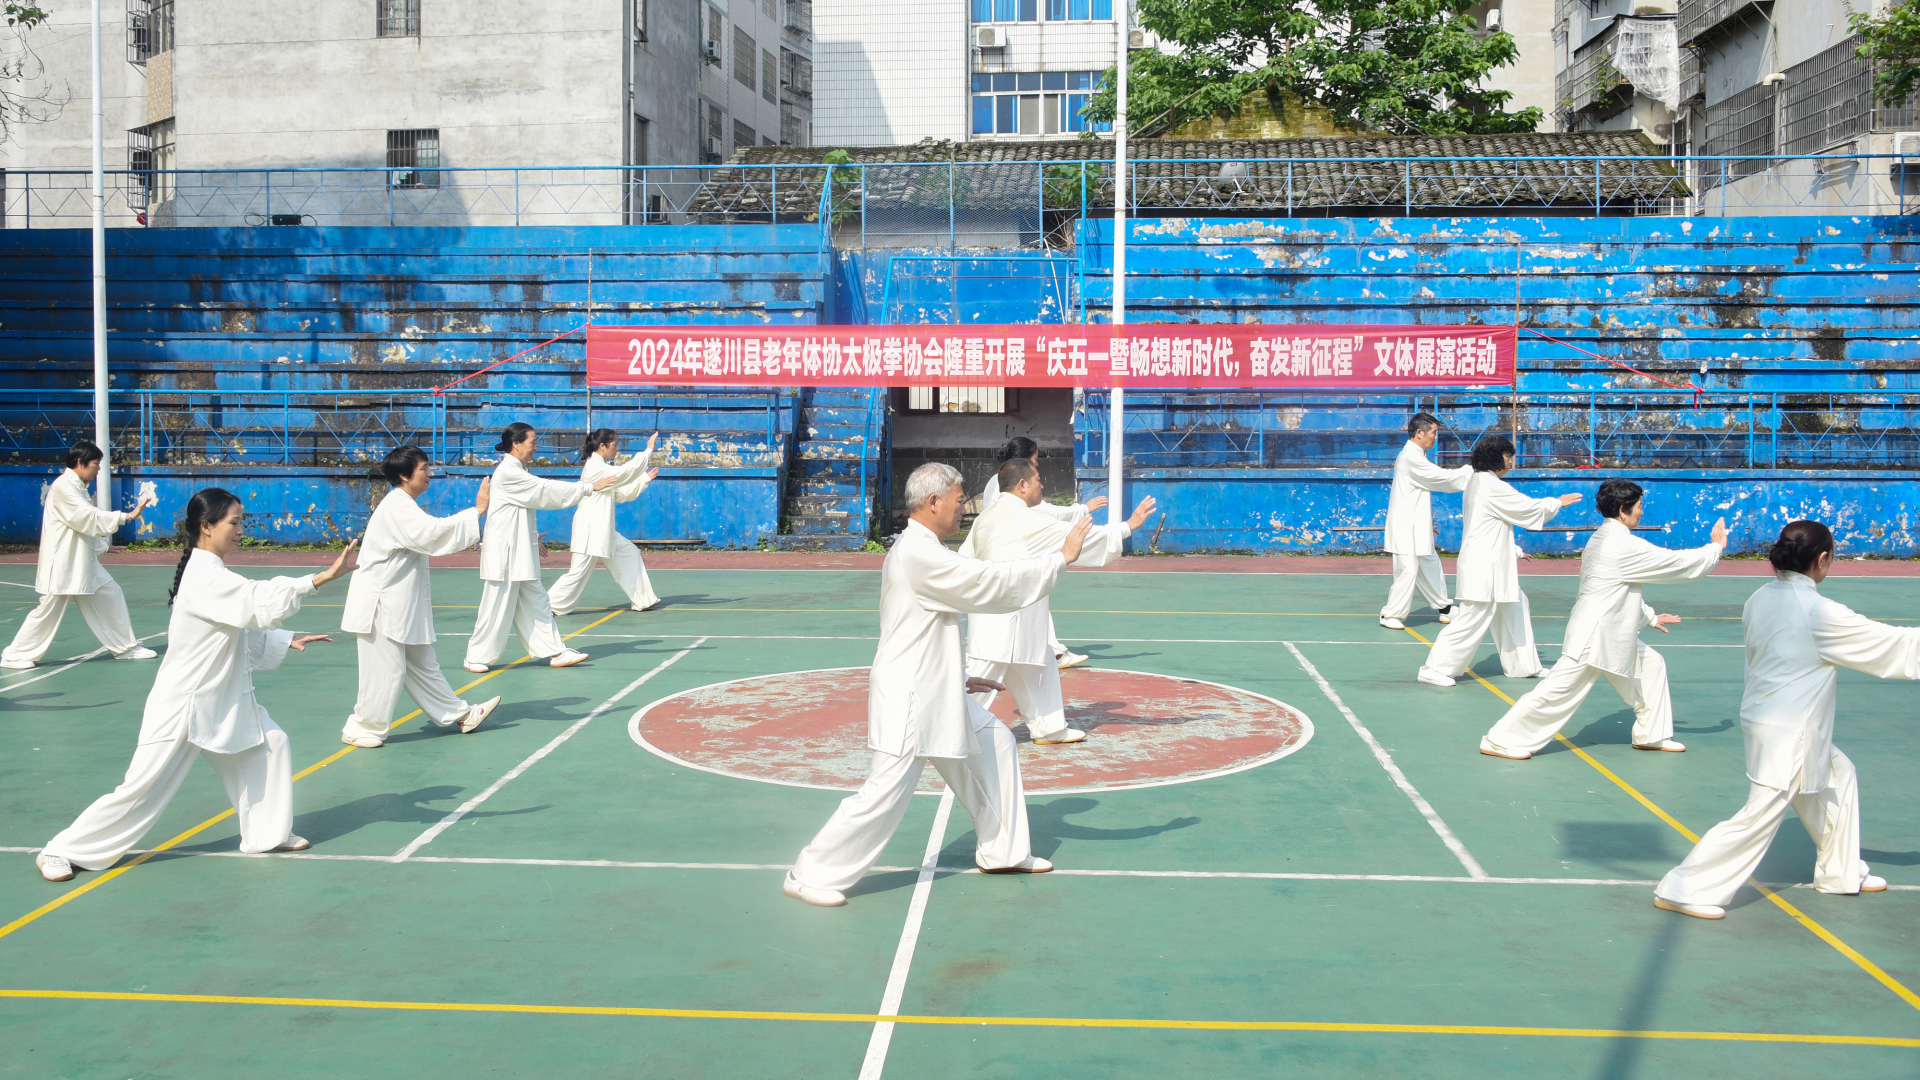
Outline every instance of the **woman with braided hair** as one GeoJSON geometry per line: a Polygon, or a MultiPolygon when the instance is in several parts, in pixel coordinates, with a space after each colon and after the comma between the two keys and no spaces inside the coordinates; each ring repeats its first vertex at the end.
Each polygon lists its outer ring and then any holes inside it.
{"type": "Polygon", "coordinates": [[[304,597],[347,572],[345,564],[357,543],[349,543],[327,569],[310,576],[250,580],[227,568],[224,560],[237,550],[244,532],[243,506],[236,495],[210,487],[191,497],[182,528],[184,550],[168,600],[172,607],[167,648],[146,703],[133,759],[121,785],[89,806],[72,825],[50,840],[35,862],[47,881],[65,881],[74,869],[105,870],[138,843],[168,805],[198,755],[206,759],[221,780],[238,817],[242,852],[302,850],[308,842],[292,833],[290,748],[287,737],[255,699],[252,674],[278,668],[288,652],[330,637],[277,629],[280,622],[298,612],[304,597]]]}

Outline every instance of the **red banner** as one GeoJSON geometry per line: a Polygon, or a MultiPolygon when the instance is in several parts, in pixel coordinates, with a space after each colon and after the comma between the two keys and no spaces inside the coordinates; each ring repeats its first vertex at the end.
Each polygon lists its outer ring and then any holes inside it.
{"type": "Polygon", "coordinates": [[[1512,326],[1380,326],[1072,324],[1068,325],[703,327],[687,326],[589,327],[587,337],[588,382],[593,387],[716,386],[876,386],[1123,387],[1147,389],[1372,390],[1481,388],[1514,385],[1517,331],[1512,326]]]}

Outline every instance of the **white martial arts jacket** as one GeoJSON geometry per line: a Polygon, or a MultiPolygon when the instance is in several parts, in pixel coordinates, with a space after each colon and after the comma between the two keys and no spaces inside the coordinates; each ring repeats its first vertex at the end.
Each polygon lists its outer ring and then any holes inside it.
{"type": "MultiPolygon", "coordinates": [[[[1063,506],[1043,501],[1036,509],[1070,524],[1089,511],[1085,505],[1080,503],[1063,506]]],[[[998,484],[997,471],[988,478],[979,500],[979,512],[983,513],[993,506],[1001,492],[998,484]]],[[[968,552],[964,541],[961,552],[968,552]]]]}
{"type": "Polygon", "coordinates": [[[571,508],[591,492],[591,483],[556,481],[535,476],[513,455],[503,455],[492,477],[489,506],[482,544],[480,577],[484,581],[539,581],[541,553],[534,510],[571,508]]]}
{"type": "Polygon", "coordinates": [[[1493,472],[1475,472],[1468,481],[1463,499],[1463,538],[1456,566],[1455,598],[1475,602],[1517,602],[1521,596],[1517,570],[1518,550],[1512,534],[1513,525],[1538,530],[1562,508],[1557,497],[1535,498],[1524,496],[1493,472]]]}
{"type": "Polygon", "coordinates": [[[1394,465],[1384,537],[1385,550],[1391,554],[1415,556],[1434,555],[1431,495],[1433,491],[1453,492],[1462,490],[1474,473],[1470,465],[1447,469],[1432,463],[1418,444],[1409,440],[1398,454],[1394,465]]]}
{"type": "MultiPolygon", "coordinates": [[[[975,718],[970,715],[959,613],[1013,613],[1048,594],[1065,564],[1059,553],[1011,562],[989,562],[968,558],[948,550],[929,528],[911,519],[883,561],[880,607],[881,639],[871,671],[869,699],[869,749],[907,757],[964,758],[975,748],[975,718]]],[[[982,724],[998,721],[976,708],[982,724]]]]}
{"type": "MultiPolygon", "coordinates": [[[[1059,550],[1072,526],[1008,493],[977,517],[961,553],[985,560],[1003,562],[1034,558],[1059,550]]],[[[1055,662],[1051,642],[1050,600],[1044,597],[1012,614],[973,614],[968,617],[967,655],[980,660],[1039,665],[1055,662]]],[[[1131,528],[1124,522],[1091,528],[1074,565],[1098,567],[1118,557],[1131,528]]]]}
{"type": "Polygon", "coordinates": [[[574,517],[570,550],[604,559],[612,556],[612,538],[616,536],[615,517],[617,503],[634,500],[643,492],[649,482],[645,476],[651,451],[645,451],[622,465],[613,465],[596,453],[590,453],[582,469],[582,480],[590,491],[581,501],[574,517]],[[592,491],[592,484],[611,473],[620,479],[614,486],[601,491],[592,491]]]}
{"type": "Polygon", "coordinates": [[[35,587],[43,595],[91,595],[111,580],[98,561],[98,555],[109,549],[111,536],[129,519],[125,512],[99,510],[94,504],[86,485],[72,469],[66,469],[49,485],[45,497],[35,587]]]}
{"type": "Polygon", "coordinates": [[[1723,550],[1716,544],[1679,551],[1662,548],[1640,538],[1616,519],[1606,519],[1588,542],[1583,552],[1578,593],[1564,634],[1562,654],[1609,673],[1633,678],[1638,672],[1639,634],[1643,627],[1654,625],[1656,613],[1642,598],[1642,585],[1683,583],[1706,576],[1716,564],[1723,550]]]}
{"type": "Polygon", "coordinates": [[[235,754],[260,744],[264,739],[260,718],[265,714],[255,700],[252,673],[279,667],[295,634],[277,629],[279,622],[298,611],[305,596],[315,591],[311,576],[250,580],[228,569],[217,555],[195,548],[181,578],[169,623],[168,645],[145,706],[138,742],[172,742],[185,727],[190,744],[215,753],[235,754]]]}
{"type": "Polygon", "coordinates": [[[480,539],[479,511],[471,506],[445,519],[429,515],[404,489],[392,488],[374,510],[362,539],[357,568],[351,576],[342,619],[342,631],[359,635],[376,631],[389,640],[403,644],[431,644],[437,640],[433,622],[429,557],[447,555],[470,548],[480,539]]]}
{"type": "Polygon", "coordinates": [[[1746,675],[1740,714],[1745,744],[1748,776],[1753,783],[1788,791],[1798,775],[1801,793],[1817,792],[1827,787],[1835,724],[1837,664],[1883,678],[1920,679],[1920,628],[1898,628],[1875,622],[1820,594],[1810,577],[1785,571],[1751,595],[1743,611],[1746,675]]]}

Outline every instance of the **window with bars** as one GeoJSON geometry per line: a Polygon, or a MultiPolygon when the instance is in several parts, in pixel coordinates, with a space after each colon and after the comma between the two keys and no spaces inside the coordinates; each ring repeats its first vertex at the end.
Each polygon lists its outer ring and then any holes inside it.
{"type": "MultiPolygon", "coordinates": [[[[907,395],[907,412],[971,413],[1002,414],[1009,412],[1008,389],[997,387],[909,387],[907,395]]],[[[1017,395],[1012,407],[1017,411],[1017,395]]]]}
{"type": "Polygon", "coordinates": [[[759,53],[755,41],[747,32],[736,25],[733,32],[733,76],[736,82],[750,90],[756,89],[757,85],[756,75],[759,53]]]}
{"type": "Polygon", "coordinates": [[[780,113],[780,144],[788,146],[804,145],[804,132],[802,119],[796,112],[791,102],[782,102],[780,113]]]}
{"type": "Polygon", "coordinates": [[[127,131],[128,167],[135,175],[128,198],[142,210],[153,203],[162,202],[171,197],[172,183],[171,173],[175,168],[174,142],[175,122],[169,119],[127,131]]]}
{"type": "Polygon", "coordinates": [[[811,98],[811,85],[812,65],[809,59],[784,48],[781,52],[781,86],[790,96],[811,98]]]}
{"type": "Polygon", "coordinates": [[[724,17],[717,7],[709,6],[708,11],[706,41],[710,43],[716,55],[708,59],[715,64],[719,63],[718,51],[724,49],[725,45],[723,37],[724,31],[724,17]]]}
{"type": "Polygon", "coordinates": [[[128,0],[126,30],[129,63],[143,64],[152,57],[170,51],[173,47],[174,27],[173,0],[128,0]]]}
{"type": "Polygon", "coordinates": [[[632,0],[634,21],[634,41],[638,43],[644,43],[648,42],[647,27],[648,0],[632,0]]]}
{"type": "Polygon", "coordinates": [[[421,19],[420,0],[376,0],[377,12],[377,37],[419,37],[421,19]]]}
{"type": "Polygon", "coordinates": [[[777,103],[778,65],[774,53],[762,49],[761,76],[761,96],[769,103],[777,103]]]}
{"type": "Polygon", "coordinates": [[[736,119],[733,123],[733,144],[734,148],[743,147],[754,147],[757,142],[757,135],[753,128],[741,121],[736,119]]]}
{"type": "Polygon", "coordinates": [[[787,30],[803,35],[811,35],[811,26],[812,4],[811,0],[787,0],[785,26],[787,30]]]}
{"type": "Polygon", "coordinates": [[[435,188],[440,186],[441,147],[438,129],[388,130],[387,135],[386,161],[392,188],[435,188]]]}

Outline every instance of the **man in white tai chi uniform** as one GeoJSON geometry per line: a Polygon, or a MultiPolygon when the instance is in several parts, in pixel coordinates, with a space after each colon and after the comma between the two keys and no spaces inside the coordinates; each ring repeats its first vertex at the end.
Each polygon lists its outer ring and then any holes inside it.
{"type": "MultiPolygon", "coordinates": [[[[1049,647],[1052,623],[1049,598],[1044,597],[1012,614],[976,614],[968,616],[968,675],[1006,685],[1026,721],[1032,742],[1043,745],[1072,743],[1086,739],[1086,732],[1066,725],[1060,668],[1049,647]]],[[[1038,509],[1045,492],[1037,469],[1030,460],[1016,459],[1004,463],[997,475],[1002,496],[976,518],[967,542],[976,558],[1000,563],[1035,558],[1059,550],[1071,526],[1038,509]]],[[[1099,567],[1121,555],[1124,539],[1143,524],[1154,511],[1155,499],[1146,498],[1126,522],[1092,528],[1075,565],[1099,567]]],[[[996,693],[987,690],[974,696],[983,708],[990,707],[996,693]]]]}
{"type": "Polygon", "coordinates": [[[98,555],[108,550],[111,536],[127,522],[140,518],[146,504],[139,502],[131,512],[99,510],[87,490],[100,472],[104,454],[93,442],[81,440],[67,452],[67,468],[49,485],[45,497],[35,587],[41,598],[0,657],[0,668],[32,669],[50,647],[70,601],[76,604],[97,640],[119,660],[153,659],[158,653],[141,645],[134,635],[123,591],[98,562],[98,555]]]}
{"type": "Polygon", "coordinates": [[[432,724],[466,733],[475,730],[500,702],[499,696],[474,706],[457,697],[441,669],[435,649],[429,558],[466,550],[480,540],[479,518],[488,509],[490,480],[482,480],[474,506],[442,519],[429,515],[417,502],[429,487],[432,470],[426,453],[408,444],[388,453],[381,468],[392,488],[375,509],[363,537],[359,564],[349,584],[341,628],[357,637],[359,682],[355,706],[342,731],[342,742],[364,748],[378,748],[385,743],[403,688],[432,724]]]}
{"type": "Polygon", "coordinates": [[[1666,628],[1682,621],[1677,615],[1657,614],[1642,598],[1642,585],[1688,582],[1708,575],[1722,555],[1728,535],[1724,519],[1716,520],[1709,545],[1681,551],[1660,548],[1632,534],[1644,511],[1643,489],[1632,481],[1611,478],[1600,485],[1595,505],[1606,520],[1584,547],[1578,595],[1568,620],[1559,661],[1541,684],[1520,698],[1480,741],[1481,754],[1523,760],[1544,747],[1571,718],[1598,678],[1605,677],[1635,713],[1631,745],[1640,750],[1680,752],[1686,747],[1672,738],[1673,724],[1666,664],[1660,653],[1638,640],[1642,627],[1666,628]]]}
{"type": "Polygon", "coordinates": [[[949,551],[940,540],[958,531],[966,500],[957,469],[930,462],[916,469],[905,486],[910,520],[882,563],[881,638],[870,676],[868,746],[873,755],[870,774],[860,789],[841,803],[786,876],[784,892],[813,905],[836,906],[878,857],[908,808],[925,759],[929,759],[974,820],[977,865],[989,873],[1043,873],[1053,864],[1032,854],[1014,734],[968,696],[968,690],[1005,689],[984,680],[967,680],[959,623],[960,613],[1013,613],[1048,594],[1064,566],[1078,557],[1092,522],[1084,519],[1069,530],[1058,552],[1013,562],[984,562],[949,551]]]}
{"type": "Polygon", "coordinates": [[[1463,538],[1456,566],[1456,602],[1451,622],[1434,641],[1427,660],[1416,675],[1420,682],[1449,687],[1469,669],[1480,641],[1490,628],[1505,676],[1511,678],[1536,678],[1545,675],[1532,635],[1528,599],[1519,584],[1513,526],[1538,530],[1562,508],[1580,500],[1579,494],[1539,498],[1525,497],[1502,478],[1515,466],[1515,447],[1506,435],[1485,435],[1475,444],[1470,464],[1474,471],[1463,496],[1463,538]]]}
{"type": "Polygon", "coordinates": [[[1408,440],[1395,460],[1384,538],[1384,549],[1391,554],[1393,579],[1388,598],[1380,613],[1380,626],[1403,631],[1416,588],[1444,623],[1451,622],[1451,602],[1448,597],[1443,566],[1435,551],[1430,494],[1435,491],[1452,492],[1463,490],[1473,474],[1471,464],[1445,470],[1427,458],[1440,433],[1440,421],[1430,413],[1418,412],[1407,422],[1408,440]]]}
{"type": "MultiPolygon", "coordinates": [[[[1032,438],[1020,436],[1007,441],[1000,452],[996,470],[987,480],[976,508],[976,513],[984,513],[998,501],[1001,495],[998,468],[1010,461],[1025,460],[1038,468],[1040,451],[1032,438]]],[[[1037,505],[1037,510],[1069,525],[1081,517],[1098,511],[1108,504],[1107,496],[1097,496],[1083,504],[1060,505],[1044,502],[1037,505]]],[[[1070,668],[1086,662],[1089,657],[1072,651],[1062,643],[1050,622],[1047,628],[1048,646],[1060,669],[1070,668]]],[[[959,551],[965,556],[978,557],[970,547],[973,542],[971,532],[959,551]]]]}
{"type": "Polygon", "coordinates": [[[1756,870],[1790,809],[1799,816],[1817,848],[1813,884],[1818,892],[1844,895],[1885,891],[1889,885],[1861,860],[1858,780],[1854,765],[1833,743],[1839,665],[1883,678],[1920,679],[1920,628],[1896,628],[1872,621],[1819,593],[1817,586],[1829,573],[1834,550],[1832,534],[1822,523],[1802,520],[1789,523],[1768,553],[1777,577],[1754,593],[1742,611],[1747,671],[1740,713],[1750,790],[1747,802],[1735,816],[1712,827],[1684,860],[1656,886],[1654,906],[1706,919],[1724,918],[1724,907],[1756,870]]]}

